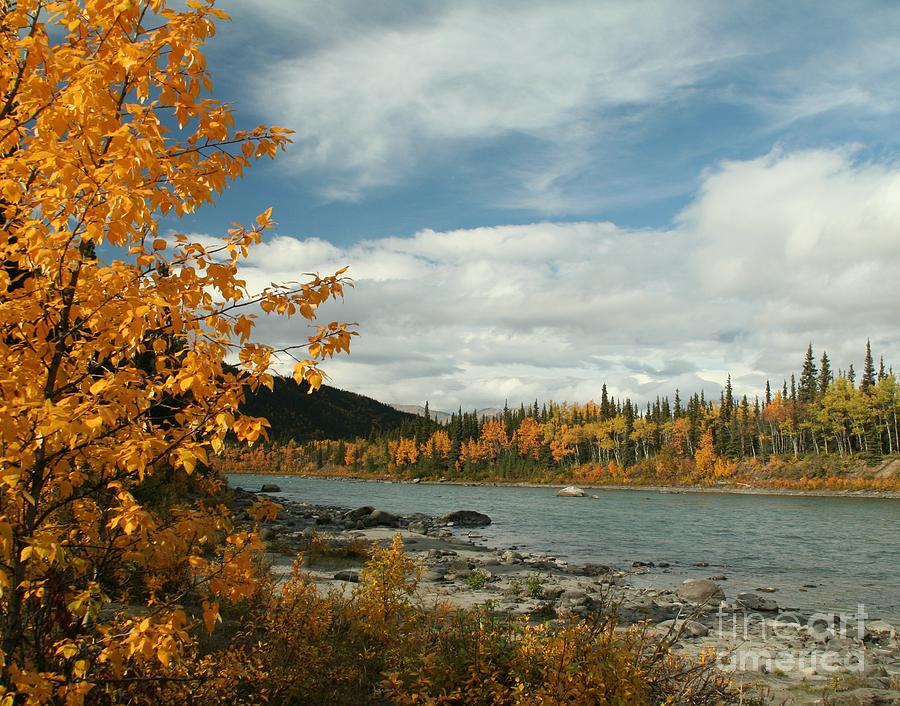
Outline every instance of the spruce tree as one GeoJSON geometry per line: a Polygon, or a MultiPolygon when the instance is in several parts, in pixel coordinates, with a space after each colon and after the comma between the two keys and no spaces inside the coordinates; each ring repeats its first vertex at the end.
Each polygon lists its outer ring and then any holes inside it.
{"type": "Polygon", "coordinates": [[[813,355],[813,349],[810,342],[807,350],[805,359],[802,368],[799,387],[799,400],[803,403],[811,403],[816,399],[818,384],[817,378],[818,372],[813,355]]]}
{"type": "Polygon", "coordinates": [[[828,387],[833,380],[833,374],[831,369],[830,362],[827,352],[823,351],[820,363],[818,378],[818,391],[820,395],[824,395],[828,387]]]}
{"type": "Polygon", "coordinates": [[[600,414],[602,420],[607,420],[612,416],[610,406],[607,388],[606,384],[604,382],[601,389],[601,399],[600,414]]]}
{"type": "Polygon", "coordinates": [[[725,418],[726,420],[730,420],[733,411],[735,407],[734,402],[732,384],[730,374],[728,375],[724,394],[724,405],[723,403],[725,418]]]}
{"type": "Polygon", "coordinates": [[[874,420],[866,425],[865,432],[865,458],[868,466],[875,466],[882,462],[881,437],[874,420]]]}
{"type": "Polygon", "coordinates": [[[864,369],[861,381],[860,388],[862,391],[867,392],[875,385],[875,371],[874,362],[871,350],[870,340],[867,339],[864,369]]]}
{"type": "Polygon", "coordinates": [[[769,406],[772,400],[772,396],[770,382],[767,378],[766,382],[765,393],[765,406],[769,406]]]}
{"type": "Polygon", "coordinates": [[[852,363],[849,366],[846,377],[851,386],[851,387],[855,387],[855,380],[856,376],[854,367],[852,363]]]}

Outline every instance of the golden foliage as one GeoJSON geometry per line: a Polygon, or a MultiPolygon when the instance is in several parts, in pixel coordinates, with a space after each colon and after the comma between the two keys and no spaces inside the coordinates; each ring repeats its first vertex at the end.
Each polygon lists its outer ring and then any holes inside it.
{"type": "MultiPolygon", "coordinates": [[[[80,703],[86,695],[115,694],[151,669],[173,674],[192,651],[196,626],[215,627],[222,602],[244,601],[258,590],[254,557],[260,547],[253,533],[236,530],[226,510],[200,500],[190,505],[177,497],[207,497],[219,488],[207,471],[210,456],[223,448],[226,433],[249,445],[265,437],[266,421],[238,414],[245,388],[271,384],[269,369],[280,352],[251,339],[258,312],[313,320],[324,301],[343,295],[344,272],[250,293],[239,275],[240,264],[272,225],[271,211],[262,212],[251,226],[234,225],[223,238],[202,243],[183,235],[161,235],[157,216],[189,214],[210,201],[258,157],[272,157],[288,143],[289,131],[272,126],[235,131],[230,108],[202,94],[211,87],[201,48],[224,15],[210,0],[193,0],[179,10],[160,0],[126,2],[21,0],[0,5],[0,221],[4,235],[0,248],[0,584],[2,644],[0,690],[15,701],[80,703]],[[100,259],[97,247],[122,259],[100,259]]],[[[293,372],[316,388],[324,376],[317,361],[349,350],[351,329],[333,321],[311,334],[293,372]]]]}

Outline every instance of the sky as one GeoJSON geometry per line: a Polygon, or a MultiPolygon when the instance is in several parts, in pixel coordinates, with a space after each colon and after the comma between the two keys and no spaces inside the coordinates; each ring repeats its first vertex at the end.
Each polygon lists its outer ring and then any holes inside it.
{"type": "MultiPolygon", "coordinates": [[[[355,284],[342,303],[323,307],[322,317],[360,323],[351,356],[327,363],[331,384],[388,401],[449,410],[544,400],[597,400],[601,386],[642,403],[679,390],[717,396],[729,373],[737,392],[753,395],[799,370],[807,345],[828,352],[835,368],[860,367],[867,338],[888,363],[900,362],[900,115],[900,4],[889,2],[672,2],[486,1],[219,0],[232,17],[207,48],[217,98],[233,103],[239,127],[269,122],[297,131],[288,152],[272,163],[258,163],[213,206],[183,220],[162,222],[164,229],[214,237],[272,205],[278,226],[242,269],[251,289],[349,265],[355,284]]],[[[257,330],[264,341],[278,346],[298,342],[309,332],[303,323],[261,318],[257,330]]]]}

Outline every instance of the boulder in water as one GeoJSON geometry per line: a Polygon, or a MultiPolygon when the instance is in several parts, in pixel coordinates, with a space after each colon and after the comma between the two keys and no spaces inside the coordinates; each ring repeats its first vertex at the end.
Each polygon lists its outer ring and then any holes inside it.
{"type": "Polygon", "coordinates": [[[461,510],[446,514],[441,518],[443,522],[452,522],[454,526],[467,527],[483,527],[491,524],[492,520],[488,515],[476,511],[468,510],[461,510]]]}
{"type": "Polygon", "coordinates": [[[264,493],[281,492],[281,488],[277,484],[271,483],[262,484],[260,492],[264,493]]]}
{"type": "Polygon", "coordinates": [[[556,494],[557,497],[585,497],[586,494],[584,490],[576,486],[568,486],[559,490],[556,494]]]}

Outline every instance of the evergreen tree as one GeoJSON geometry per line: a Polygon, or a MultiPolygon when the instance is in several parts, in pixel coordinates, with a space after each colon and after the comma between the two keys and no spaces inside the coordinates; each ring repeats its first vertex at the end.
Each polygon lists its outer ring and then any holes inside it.
{"type": "Polygon", "coordinates": [[[734,407],[733,391],[730,374],[729,373],[724,391],[723,408],[725,421],[730,420],[734,407]]]}
{"type": "Polygon", "coordinates": [[[817,384],[819,395],[823,395],[833,380],[833,376],[827,352],[823,351],[821,358],[817,384]]]}
{"type": "Polygon", "coordinates": [[[681,417],[683,413],[680,396],[680,391],[676,388],[675,392],[674,403],[674,417],[677,419],[681,417]]]}
{"type": "Polygon", "coordinates": [[[876,380],[874,362],[871,350],[870,340],[867,340],[866,351],[863,374],[861,379],[860,388],[862,391],[867,392],[874,386],[876,380]]]}
{"type": "Polygon", "coordinates": [[[817,378],[818,372],[813,355],[813,349],[810,342],[807,350],[805,359],[802,367],[799,386],[799,400],[803,403],[812,403],[817,397],[818,382],[817,378]]]}
{"type": "Polygon", "coordinates": [[[855,387],[855,380],[856,376],[854,367],[852,363],[849,366],[846,377],[852,387],[855,387]]]}
{"type": "Polygon", "coordinates": [[[873,420],[866,425],[865,434],[865,458],[869,466],[877,465],[882,462],[882,458],[881,437],[873,420]]]}
{"type": "Polygon", "coordinates": [[[770,382],[767,378],[766,382],[765,393],[765,405],[767,406],[771,405],[772,397],[770,382]]]}

